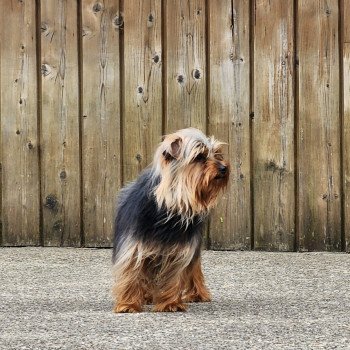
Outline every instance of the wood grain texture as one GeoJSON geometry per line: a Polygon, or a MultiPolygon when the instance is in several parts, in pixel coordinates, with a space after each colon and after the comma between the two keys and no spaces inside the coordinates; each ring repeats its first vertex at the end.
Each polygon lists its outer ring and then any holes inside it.
{"type": "Polygon", "coordinates": [[[191,126],[206,131],[206,87],[207,73],[205,70],[206,59],[205,52],[205,0],[168,0],[165,2],[166,22],[166,31],[165,35],[166,39],[166,86],[165,131],[168,133],[182,128],[191,126]]]}
{"type": "Polygon", "coordinates": [[[253,127],[254,207],[254,249],[289,251],[294,249],[295,231],[294,166],[294,118],[293,77],[294,73],[293,22],[293,1],[265,0],[255,0],[254,69],[254,116],[253,127]]]}
{"type": "Polygon", "coordinates": [[[231,171],[229,187],[227,192],[219,202],[218,207],[213,211],[210,221],[210,248],[217,249],[250,249],[251,240],[250,166],[249,122],[249,1],[224,0],[215,4],[209,3],[209,78],[209,106],[208,133],[229,144],[223,147],[231,163],[231,171]]]}
{"type": "Polygon", "coordinates": [[[343,38],[345,43],[350,43],[350,24],[348,18],[349,20],[350,10],[350,2],[347,0],[342,0],[343,2],[343,32],[344,30],[343,38]]]}
{"type": "Polygon", "coordinates": [[[12,1],[1,2],[1,17],[0,21],[1,31],[1,129],[2,177],[2,235],[3,245],[36,245],[40,244],[39,187],[38,136],[37,117],[37,73],[36,50],[35,1],[12,1]]]}
{"type": "MultiPolygon", "coordinates": [[[[2,54],[1,47],[1,43],[4,38],[5,33],[4,33],[0,23],[0,246],[4,245],[3,244],[2,235],[2,146],[1,148],[2,143],[1,122],[1,96],[2,98],[1,89],[1,64],[2,58],[1,60],[2,54]]],[[[4,4],[0,2],[0,10],[2,14],[5,11],[4,4]]]]}
{"type": "Polygon", "coordinates": [[[124,21],[125,25],[124,44],[124,94],[125,98],[124,103],[125,108],[123,128],[123,178],[125,182],[132,180],[153,160],[153,155],[157,144],[161,141],[162,127],[162,58],[161,35],[161,0],[136,0],[124,2],[124,21]]]}
{"type": "Polygon", "coordinates": [[[70,2],[66,0],[46,0],[41,3],[41,49],[42,99],[41,142],[42,146],[41,161],[42,177],[41,181],[42,187],[43,224],[44,246],[80,246],[80,179],[79,156],[79,103],[78,56],[77,9],[76,2],[70,2]]]}
{"type": "Polygon", "coordinates": [[[345,248],[347,252],[350,252],[350,24],[349,20],[350,16],[350,1],[344,1],[344,10],[343,21],[344,25],[343,60],[343,102],[343,112],[344,116],[343,125],[343,170],[344,172],[343,177],[344,185],[343,183],[344,193],[344,220],[345,242],[345,248]]]}
{"type": "Polygon", "coordinates": [[[299,201],[298,205],[300,250],[340,250],[341,244],[340,171],[340,128],[339,105],[339,86],[338,1],[334,0],[323,2],[300,0],[298,11],[298,32],[299,70],[299,116],[298,139],[298,181],[299,185],[298,192],[299,201]]]}
{"type": "Polygon", "coordinates": [[[82,91],[83,101],[82,105],[83,115],[82,128],[83,201],[83,215],[85,242],[85,246],[111,246],[114,209],[117,192],[121,184],[121,169],[120,104],[119,43],[120,33],[123,27],[123,18],[119,11],[118,1],[106,0],[102,2],[87,0],[82,0],[82,24],[83,28],[82,59],[82,91]]]}

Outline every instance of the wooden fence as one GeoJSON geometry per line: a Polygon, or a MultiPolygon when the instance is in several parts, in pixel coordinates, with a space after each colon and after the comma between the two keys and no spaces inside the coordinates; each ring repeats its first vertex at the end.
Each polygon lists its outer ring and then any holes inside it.
{"type": "Polygon", "coordinates": [[[151,160],[153,152],[162,134],[191,125],[228,142],[228,156],[233,166],[229,189],[210,219],[207,239],[208,247],[215,249],[304,250],[350,251],[350,1],[346,0],[163,0],[5,0],[0,3],[1,49],[1,244],[5,246],[28,245],[110,247],[115,195],[122,184],[134,178],[151,160]]]}

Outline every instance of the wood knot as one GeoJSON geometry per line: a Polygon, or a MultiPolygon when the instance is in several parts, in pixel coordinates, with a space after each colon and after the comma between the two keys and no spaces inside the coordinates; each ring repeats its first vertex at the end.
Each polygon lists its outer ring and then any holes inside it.
{"type": "Polygon", "coordinates": [[[48,75],[49,75],[50,71],[49,66],[46,64],[42,64],[41,67],[41,73],[44,77],[48,75]]]}
{"type": "Polygon", "coordinates": [[[116,15],[113,20],[113,25],[118,29],[122,29],[124,24],[124,20],[122,15],[116,15]]]}
{"type": "Polygon", "coordinates": [[[63,226],[62,224],[62,220],[57,220],[59,221],[54,222],[53,227],[52,225],[53,230],[58,231],[62,231],[63,226]]]}
{"type": "Polygon", "coordinates": [[[179,84],[180,82],[180,84],[184,82],[184,76],[182,75],[178,75],[177,80],[179,84]]]}
{"type": "Polygon", "coordinates": [[[279,166],[274,160],[271,160],[266,163],[266,169],[267,171],[278,172],[281,174],[285,173],[286,171],[285,166],[284,168],[285,164],[284,162],[283,166],[279,166]]]}
{"type": "Polygon", "coordinates": [[[92,8],[94,13],[97,13],[101,11],[102,10],[102,6],[101,3],[98,2],[92,6],[94,7],[92,8]]]}
{"type": "Polygon", "coordinates": [[[63,180],[67,178],[67,174],[65,170],[64,170],[60,172],[60,179],[63,180]]]}
{"type": "Polygon", "coordinates": [[[16,132],[17,135],[20,135],[20,130],[17,129],[16,132]]]}
{"type": "Polygon", "coordinates": [[[58,201],[55,195],[51,194],[45,198],[45,202],[44,206],[51,210],[52,210],[56,209],[58,205],[58,201]]]}
{"type": "Polygon", "coordinates": [[[41,32],[46,32],[48,29],[48,24],[44,22],[42,22],[41,25],[41,32]]]}
{"type": "Polygon", "coordinates": [[[82,30],[82,37],[83,37],[91,35],[92,32],[90,28],[88,27],[83,27],[82,30]]]}
{"type": "Polygon", "coordinates": [[[160,60],[160,58],[158,54],[156,54],[153,58],[154,63],[156,63],[157,64],[160,60]]]}
{"type": "Polygon", "coordinates": [[[197,80],[201,79],[201,73],[199,69],[195,69],[192,71],[192,75],[195,80],[197,80]]]}

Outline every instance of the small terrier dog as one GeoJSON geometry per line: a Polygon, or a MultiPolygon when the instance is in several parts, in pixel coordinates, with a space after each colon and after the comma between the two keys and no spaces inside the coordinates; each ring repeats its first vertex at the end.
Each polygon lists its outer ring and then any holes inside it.
{"type": "Polygon", "coordinates": [[[116,281],[113,290],[116,300],[114,312],[140,312],[144,304],[154,304],[154,311],[165,312],[186,311],[185,302],[203,302],[210,301],[210,295],[205,285],[200,261],[201,235],[204,220],[211,208],[215,205],[219,193],[228,184],[229,164],[224,160],[221,148],[223,144],[212,137],[208,139],[199,129],[187,128],[165,136],[163,141],[156,150],[153,163],[134,181],[120,191],[117,207],[114,231],[113,259],[116,281]]]}

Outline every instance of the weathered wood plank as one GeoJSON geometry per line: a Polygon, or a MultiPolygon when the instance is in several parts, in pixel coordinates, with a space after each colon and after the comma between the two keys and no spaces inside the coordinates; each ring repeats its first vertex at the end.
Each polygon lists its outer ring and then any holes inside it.
{"type": "Polygon", "coordinates": [[[339,92],[339,86],[338,1],[334,0],[323,2],[300,0],[298,11],[298,29],[299,73],[299,111],[298,144],[298,187],[298,211],[299,223],[298,227],[300,250],[341,250],[341,218],[340,195],[340,141],[339,92]]]}
{"type": "Polygon", "coordinates": [[[294,163],[294,117],[293,78],[294,73],[293,22],[293,1],[265,0],[255,0],[254,47],[254,113],[253,130],[254,206],[254,249],[289,251],[294,249],[295,234],[294,163]]]}
{"type": "Polygon", "coordinates": [[[344,163],[343,165],[344,177],[343,175],[344,183],[344,214],[345,248],[347,252],[350,252],[350,24],[349,20],[350,16],[350,1],[344,1],[344,7],[343,22],[344,26],[343,61],[343,102],[344,113],[343,130],[343,159],[344,163]]]}
{"type": "Polygon", "coordinates": [[[123,178],[125,182],[134,179],[140,171],[152,161],[155,148],[161,139],[162,129],[162,58],[161,35],[161,0],[136,0],[124,3],[124,21],[125,25],[124,42],[124,76],[125,82],[124,87],[125,105],[123,137],[123,178]]]}
{"type": "Polygon", "coordinates": [[[24,1],[10,0],[2,3],[0,17],[1,39],[1,137],[2,171],[2,237],[4,245],[36,245],[40,244],[39,182],[37,103],[37,79],[35,5],[35,1],[24,1]]]}
{"type": "Polygon", "coordinates": [[[350,24],[348,20],[350,18],[348,17],[350,14],[350,2],[347,0],[343,0],[343,32],[344,30],[343,38],[345,43],[350,43],[350,24]]]}
{"type": "MultiPolygon", "coordinates": [[[[2,54],[1,47],[1,43],[4,38],[2,37],[6,34],[3,31],[3,29],[0,23],[0,180],[0,230],[0,246],[2,246],[2,241],[3,243],[2,236],[2,186],[2,146],[1,148],[2,143],[1,122],[1,96],[2,98],[1,89],[1,64],[2,58],[1,60],[2,54]]],[[[4,4],[2,1],[0,4],[0,10],[2,14],[6,9],[5,10],[4,4]]]]}
{"type": "Polygon", "coordinates": [[[65,0],[47,0],[41,2],[41,43],[42,103],[41,139],[42,149],[41,158],[42,180],[43,232],[45,246],[79,246],[81,229],[80,204],[79,128],[79,90],[78,65],[77,3],[65,0]]]}
{"type": "Polygon", "coordinates": [[[90,0],[82,0],[82,24],[83,28],[82,59],[82,96],[83,100],[82,107],[83,113],[82,148],[83,182],[83,213],[85,242],[85,246],[110,246],[111,244],[114,211],[116,195],[121,183],[120,109],[119,39],[123,24],[123,20],[119,10],[118,1],[106,0],[102,3],[90,0]]]}
{"type": "Polygon", "coordinates": [[[210,249],[250,249],[251,243],[250,167],[249,122],[249,22],[249,1],[226,0],[215,3],[209,3],[209,70],[210,74],[209,103],[209,109],[208,132],[220,140],[228,143],[226,151],[231,163],[231,172],[229,189],[212,214],[210,221],[210,249]]]}
{"type": "Polygon", "coordinates": [[[182,128],[191,126],[206,131],[206,78],[205,64],[206,60],[205,55],[205,0],[167,0],[166,5],[166,85],[165,131],[168,133],[182,128]]]}

